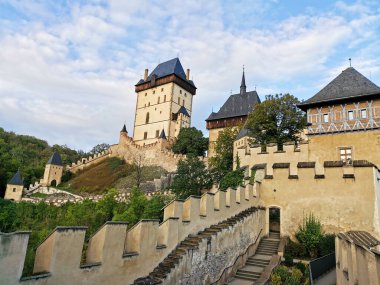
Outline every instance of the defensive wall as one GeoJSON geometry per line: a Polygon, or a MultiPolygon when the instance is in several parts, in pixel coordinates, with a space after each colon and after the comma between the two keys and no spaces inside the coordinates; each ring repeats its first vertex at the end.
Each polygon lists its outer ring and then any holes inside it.
{"type": "MultiPolygon", "coordinates": [[[[86,227],[57,227],[37,249],[33,276],[20,279],[21,275],[29,236],[29,232],[17,232],[9,234],[0,234],[0,284],[71,284],[130,284],[137,278],[148,275],[178,244],[191,234],[195,234],[202,230],[258,205],[259,201],[254,186],[249,184],[244,187],[211,193],[206,193],[199,197],[191,196],[185,200],[174,200],[164,208],[164,221],[160,224],[158,220],[142,220],[129,229],[126,223],[120,222],[108,222],[102,227],[89,239],[85,262],[81,263],[86,227]]],[[[256,222],[247,225],[247,229],[240,232],[245,234],[250,230],[252,234],[251,238],[257,236],[257,228],[264,229],[263,218],[259,215],[256,222]]],[[[237,251],[249,243],[248,239],[244,245],[237,243],[236,246],[240,246],[237,251]]],[[[237,232],[231,234],[228,240],[232,240],[237,232]]],[[[228,244],[222,242],[221,249],[225,248],[228,244]]],[[[216,242],[213,246],[218,249],[216,242]]]]}
{"type": "Polygon", "coordinates": [[[90,166],[97,164],[103,161],[112,155],[111,149],[103,151],[101,153],[95,154],[86,158],[83,158],[79,160],[75,163],[70,164],[72,165],[67,165],[65,168],[66,171],[71,171],[69,172],[75,173],[89,167],[90,166]]]}
{"type": "MultiPolygon", "coordinates": [[[[258,164],[252,167],[257,183],[257,189],[260,194],[260,201],[265,208],[275,207],[280,209],[280,227],[281,235],[293,236],[306,215],[312,213],[319,218],[326,232],[338,233],[342,231],[357,230],[363,230],[369,232],[375,236],[380,238],[380,173],[378,168],[367,161],[354,161],[352,166],[344,165],[342,161],[325,161],[322,168],[316,168],[316,162],[299,162],[292,168],[290,163],[258,164]],[[291,171],[295,168],[296,172],[291,171]]],[[[269,209],[265,222],[269,224],[269,209]]]]}
{"type": "Polygon", "coordinates": [[[380,284],[380,241],[368,233],[363,231],[351,231],[349,232],[341,233],[337,235],[335,242],[336,268],[337,285],[376,285],[380,284]]]}

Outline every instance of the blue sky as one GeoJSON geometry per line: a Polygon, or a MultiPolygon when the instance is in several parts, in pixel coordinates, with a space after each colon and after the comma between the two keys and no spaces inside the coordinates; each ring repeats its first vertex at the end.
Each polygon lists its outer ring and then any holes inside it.
{"type": "Polygon", "coordinates": [[[256,88],[261,98],[268,94],[288,92],[303,100],[312,96],[348,66],[348,58],[352,57],[352,66],[380,86],[380,1],[313,1],[307,0],[207,1],[34,1],[0,0],[0,126],[17,133],[33,135],[46,140],[51,144],[66,144],[73,148],[87,150],[101,142],[116,143],[122,124],[126,122],[128,131],[132,132],[135,103],[134,85],[141,77],[145,68],[152,70],[160,62],[179,56],[184,68],[190,68],[192,78],[198,88],[194,101],[192,124],[206,132],[204,121],[212,110],[217,111],[232,92],[238,92],[244,63],[248,90],[256,88]]]}

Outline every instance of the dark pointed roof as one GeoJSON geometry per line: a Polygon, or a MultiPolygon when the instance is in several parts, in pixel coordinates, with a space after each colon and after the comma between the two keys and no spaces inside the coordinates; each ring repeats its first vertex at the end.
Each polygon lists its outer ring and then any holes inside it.
{"type": "Polygon", "coordinates": [[[178,112],[177,113],[177,114],[181,113],[188,117],[190,117],[189,113],[188,112],[184,106],[181,106],[178,112]]]}
{"type": "Polygon", "coordinates": [[[8,184],[15,185],[23,185],[23,179],[22,179],[20,171],[18,170],[16,173],[11,179],[8,183],[8,184]]]}
{"type": "MultiPolygon", "coordinates": [[[[180,58],[174,58],[172,59],[167,61],[159,64],[149,75],[147,81],[149,81],[152,79],[153,75],[156,75],[156,79],[167,76],[173,74],[177,75],[178,77],[187,82],[191,85],[195,87],[195,86],[192,80],[188,80],[187,81],[185,72],[179,59],[180,58]]],[[[142,78],[136,85],[142,84],[146,82],[142,78]]]]}
{"type": "Polygon", "coordinates": [[[122,129],[121,132],[123,132],[127,133],[126,125],[124,124],[122,129]]]}
{"type": "Polygon", "coordinates": [[[326,86],[311,98],[298,105],[301,109],[305,110],[309,107],[316,105],[322,105],[325,103],[331,103],[336,101],[340,101],[352,99],[360,97],[371,97],[380,95],[380,88],[352,67],[349,67],[340,74],[326,86]]]}
{"type": "Polygon", "coordinates": [[[249,114],[252,110],[255,105],[261,102],[259,97],[256,91],[251,91],[243,94],[238,93],[230,96],[218,112],[212,112],[206,121],[210,121],[219,119],[223,119],[241,116],[245,116],[249,114]]]}
{"type": "Polygon", "coordinates": [[[164,129],[162,129],[162,130],[159,137],[161,139],[166,139],[166,135],[164,129]]]}
{"type": "Polygon", "coordinates": [[[62,163],[62,160],[60,154],[56,151],[55,150],[53,154],[50,158],[47,163],[48,164],[56,165],[60,166],[64,165],[62,163]]]}
{"type": "Polygon", "coordinates": [[[248,134],[248,129],[247,129],[243,127],[242,127],[237,136],[235,140],[238,140],[242,138],[247,136],[248,134]]]}
{"type": "Polygon", "coordinates": [[[244,68],[243,67],[243,72],[241,84],[240,89],[240,94],[242,94],[246,93],[246,89],[245,76],[244,68]]]}

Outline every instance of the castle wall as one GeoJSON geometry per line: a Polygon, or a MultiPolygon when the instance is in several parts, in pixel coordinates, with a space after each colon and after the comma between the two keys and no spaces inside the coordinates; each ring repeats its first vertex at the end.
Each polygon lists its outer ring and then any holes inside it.
{"type": "Polygon", "coordinates": [[[23,192],[23,185],[15,185],[7,184],[4,199],[17,201],[21,201],[23,192]]]}
{"type": "Polygon", "coordinates": [[[44,176],[42,180],[42,185],[45,186],[50,186],[54,180],[56,182],[55,185],[59,185],[61,182],[61,180],[63,172],[63,166],[50,164],[46,164],[45,169],[44,176]]]}
{"type": "Polygon", "coordinates": [[[229,189],[225,192],[220,190],[214,194],[206,193],[200,197],[191,196],[184,201],[173,201],[164,208],[164,220],[160,225],[158,220],[143,220],[131,228],[127,229],[127,224],[122,222],[108,222],[90,238],[86,254],[86,263],[81,264],[81,259],[86,228],[80,227],[58,227],[37,249],[33,276],[20,280],[21,270],[12,271],[9,267],[16,268],[22,268],[25,254],[25,250],[10,251],[9,244],[17,244],[17,249],[26,249],[27,239],[18,233],[9,234],[7,242],[0,242],[0,271],[0,283],[15,284],[42,284],[46,285],[55,284],[130,284],[137,278],[146,275],[174,249],[178,243],[190,234],[194,234],[205,228],[222,221],[258,204],[258,201],[252,188],[247,186],[247,188],[229,189]]]}
{"type": "Polygon", "coordinates": [[[111,151],[112,147],[110,149],[94,155],[87,158],[83,158],[75,163],[73,163],[70,165],[66,166],[65,170],[75,173],[84,169],[88,167],[99,163],[111,156],[111,151]]]}
{"type": "MultiPolygon", "coordinates": [[[[357,167],[336,167],[337,162],[328,165],[318,174],[316,168],[308,166],[300,166],[295,174],[290,174],[289,166],[285,164],[279,164],[273,165],[273,175],[265,175],[265,169],[257,170],[257,178],[263,178],[257,186],[263,207],[280,207],[281,215],[280,229],[282,235],[293,236],[306,215],[313,213],[321,222],[326,232],[336,233],[341,231],[356,230],[365,230],[380,238],[379,215],[378,201],[379,197],[379,170],[369,165],[363,164],[357,167]]],[[[267,213],[267,223],[269,223],[269,217],[267,213]]]]}

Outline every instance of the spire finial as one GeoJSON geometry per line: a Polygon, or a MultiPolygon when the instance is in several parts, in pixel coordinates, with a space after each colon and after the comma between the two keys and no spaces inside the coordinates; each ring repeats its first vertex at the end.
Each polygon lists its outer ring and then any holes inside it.
{"type": "Polygon", "coordinates": [[[351,68],[351,58],[349,58],[349,65],[351,68]]]}
{"type": "Polygon", "coordinates": [[[245,67],[243,64],[243,71],[241,84],[240,89],[240,94],[244,94],[246,93],[246,89],[245,76],[245,67]]]}

